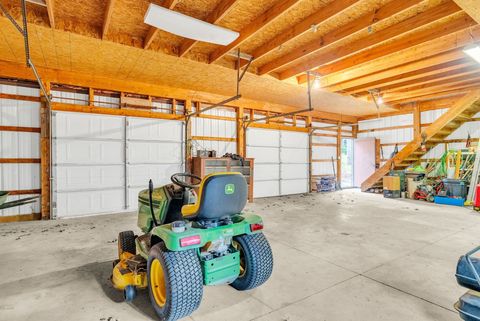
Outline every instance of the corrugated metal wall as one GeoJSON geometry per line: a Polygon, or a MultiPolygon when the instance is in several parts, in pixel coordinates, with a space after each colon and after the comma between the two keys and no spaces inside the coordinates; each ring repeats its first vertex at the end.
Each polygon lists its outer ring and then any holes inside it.
{"type": "MultiPolygon", "coordinates": [[[[39,114],[40,116],[40,103],[28,101],[9,99],[0,99],[0,126],[31,127],[40,127],[39,114]]],[[[40,153],[39,149],[40,141],[40,133],[0,131],[0,158],[40,158],[40,153]]],[[[0,190],[28,190],[40,188],[40,164],[0,164],[0,190]]],[[[39,90],[35,88],[26,87],[15,85],[10,85],[0,84],[0,93],[37,97],[39,96],[39,90]]],[[[34,203],[19,207],[4,210],[0,210],[0,216],[40,213],[40,199],[34,203]]],[[[16,200],[34,195],[22,195],[20,196],[9,196],[8,201],[16,200]]]]}

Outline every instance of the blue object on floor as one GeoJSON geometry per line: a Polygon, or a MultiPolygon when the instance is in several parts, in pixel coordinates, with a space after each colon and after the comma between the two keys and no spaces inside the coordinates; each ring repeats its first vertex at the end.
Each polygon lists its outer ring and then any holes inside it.
{"type": "Polygon", "coordinates": [[[463,207],[465,202],[465,199],[461,198],[454,198],[438,196],[435,196],[434,201],[437,204],[443,204],[448,205],[459,206],[463,207]]]}
{"type": "Polygon", "coordinates": [[[480,270],[480,259],[476,258],[470,258],[465,255],[460,257],[457,264],[456,275],[457,283],[462,286],[472,290],[479,291],[480,293],[480,285],[475,274],[477,274],[477,277],[480,270]]]}
{"type": "Polygon", "coordinates": [[[463,295],[455,305],[455,309],[459,312],[461,318],[466,321],[480,321],[480,293],[475,292],[473,291],[469,291],[463,295]]]}

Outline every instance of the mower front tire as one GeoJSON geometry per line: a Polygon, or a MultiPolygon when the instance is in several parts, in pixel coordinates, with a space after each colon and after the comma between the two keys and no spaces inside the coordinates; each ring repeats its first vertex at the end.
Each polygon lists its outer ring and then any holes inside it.
{"type": "Polygon", "coordinates": [[[148,287],[150,299],[155,311],[162,321],[173,321],[188,316],[198,308],[202,299],[203,291],[203,278],[199,259],[196,250],[190,250],[174,252],[168,251],[163,243],[158,243],[151,248],[147,263],[147,273],[148,287]]]}
{"type": "Polygon", "coordinates": [[[120,259],[122,252],[126,252],[130,253],[134,255],[136,254],[136,251],[135,236],[133,231],[124,231],[119,233],[117,241],[118,241],[118,256],[120,259]]]}
{"type": "Polygon", "coordinates": [[[268,280],[271,275],[273,268],[273,257],[270,245],[262,232],[257,234],[245,235],[234,237],[234,245],[240,252],[241,263],[240,276],[230,285],[234,288],[240,291],[252,289],[258,287],[268,280]]]}

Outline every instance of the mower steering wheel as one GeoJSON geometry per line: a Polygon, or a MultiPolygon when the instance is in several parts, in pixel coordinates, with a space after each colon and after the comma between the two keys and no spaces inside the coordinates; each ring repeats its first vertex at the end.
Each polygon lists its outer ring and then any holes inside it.
{"type": "Polygon", "coordinates": [[[183,188],[187,188],[191,189],[199,187],[202,180],[202,178],[198,176],[188,173],[176,173],[171,176],[171,182],[183,188]],[[191,180],[195,180],[199,183],[195,184],[191,183],[191,184],[185,182],[185,178],[190,178],[191,180]]]}

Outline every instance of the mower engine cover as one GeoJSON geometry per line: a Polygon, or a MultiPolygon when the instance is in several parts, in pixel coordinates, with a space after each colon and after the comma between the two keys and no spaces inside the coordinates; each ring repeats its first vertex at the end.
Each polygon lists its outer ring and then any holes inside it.
{"type": "Polygon", "coordinates": [[[480,321],[480,293],[473,291],[469,291],[463,295],[455,305],[455,309],[458,311],[462,319],[466,321],[480,321]]]}
{"type": "MultiPolygon", "coordinates": [[[[477,280],[467,259],[467,255],[464,255],[459,258],[457,265],[456,273],[456,277],[458,284],[471,290],[480,291],[480,285],[477,280]]],[[[477,272],[480,272],[480,258],[470,257],[472,263],[477,272]]]]}
{"type": "MultiPolygon", "coordinates": [[[[151,213],[149,202],[149,193],[148,189],[141,191],[138,196],[138,217],[137,226],[145,233],[149,233],[154,226],[152,218],[151,213]]],[[[154,188],[152,196],[152,201],[154,210],[154,214],[156,219],[159,224],[162,224],[165,220],[169,207],[171,199],[170,193],[168,191],[165,186],[158,188],[154,188]]]]}

